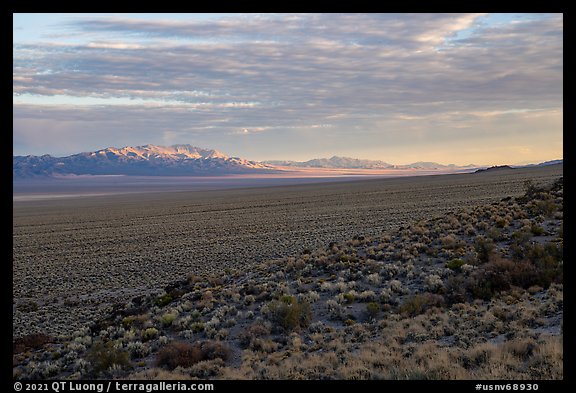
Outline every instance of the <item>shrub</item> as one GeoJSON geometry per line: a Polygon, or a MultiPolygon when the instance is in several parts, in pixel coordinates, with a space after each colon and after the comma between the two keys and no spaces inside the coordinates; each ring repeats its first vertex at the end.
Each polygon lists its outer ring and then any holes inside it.
{"type": "Polygon", "coordinates": [[[141,332],[142,340],[147,341],[157,336],[159,332],[158,329],[154,328],[155,327],[150,327],[141,332]]]}
{"type": "Polygon", "coordinates": [[[254,323],[250,325],[243,331],[238,336],[240,344],[243,348],[247,348],[251,343],[254,339],[266,336],[270,334],[270,330],[265,324],[259,323],[254,323]]]}
{"type": "Polygon", "coordinates": [[[366,305],[366,311],[370,319],[372,319],[376,318],[377,315],[380,310],[380,307],[378,303],[374,302],[371,302],[366,305]]]}
{"type": "Polygon", "coordinates": [[[486,300],[490,299],[496,292],[507,290],[514,286],[527,289],[535,285],[541,286],[546,288],[553,282],[562,282],[562,268],[557,263],[551,262],[548,264],[539,265],[534,263],[529,260],[514,261],[503,258],[499,256],[494,256],[489,263],[484,265],[474,273],[472,280],[467,287],[474,297],[486,300]]]}
{"type": "Polygon", "coordinates": [[[430,274],[432,275],[427,276],[424,281],[425,289],[431,292],[438,292],[443,288],[444,284],[442,280],[439,275],[434,274],[430,274]]]}
{"type": "Polygon", "coordinates": [[[423,313],[427,310],[433,307],[441,307],[444,303],[444,298],[440,295],[433,294],[429,293],[423,294],[417,294],[412,296],[405,300],[403,304],[399,308],[399,312],[411,316],[415,316],[423,313]]]}
{"type": "Polygon", "coordinates": [[[391,280],[389,284],[391,291],[397,293],[402,293],[403,291],[402,283],[398,280],[391,280]]]}
{"type": "Polygon", "coordinates": [[[508,220],[507,220],[503,217],[498,217],[496,220],[496,224],[498,228],[504,228],[508,226],[509,224],[508,220]]]}
{"type": "Polygon", "coordinates": [[[374,285],[378,285],[381,283],[381,279],[379,274],[377,273],[373,273],[366,276],[366,281],[371,284],[374,285]]]}
{"type": "Polygon", "coordinates": [[[160,319],[160,323],[161,322],[163,326],[169,326],[173,323],[177,316],[178,315],[174,312],[167,312],[169,313],[165,313],[160,319]]]}
{"type": "Polygon", "coordinates": [[[136,342],[131,342],[127,344],[127,349],[130,353],[132,359],[138,358],[142,358],[148,355],[149,353],[149,349],[146,345],[139,341],[134,341],[136,342]]]}
{"type": "Polygon", "coordinates": [[[446,267],[454,271],[460,271],[462,266],[466,263],[461,259],[452,259],[452,260],[446,263],[446,267]]]}
{"type": "Polygon", "coordinates": [[[529,359],[533,354],[537,346],[536,342],[530,338],[525,338],[523,339],[519,339],[512,341],[510,341],[504,344],[504,350],[521,359],[525,361],[529,359]]]}
{"type": "Polygon", "coordinates": [[[456,238],[452,235],[450,234],[440,238],[443,248],[448,249],[452,249],[457,248],[458,242],[456,238]]]}
{"type": "Polygon", "coordinates": [[[447,279],[445,285],[446,289],[446,293],[444,297],[447,303],[450,305],[458,303],[465,303],[468,299],[468,295],[467,290],[468,286],[468,281],[464,276],[459,275],[457,276],[452,276],[447,279]]]}
{"type": "Polygon", "coordinates": [[[343,295],[344,300],[349,304],[354,303],[355,299],[354,293],[348,292],[343,295]]]}
{"type": "Polygon", "coordinates": [[[163,307],[167,305],[173,301],[174,300],[171,294],[165,294],[164,295],[156,299],[155,304],[156,305],[160,307],[163,307]]]}
{"type": "Polygon", "coordinates": [[[553,200],[549,199],[544,199],[546,200],[540,200],[536,201],[535,207],[536,213],[541,214],[546,217],[551,217],[553,214],[557,209],[557,207],[553,200]]]}
{"type": "Polygon", "coordinates": [[[171,370],[173,370],[178,367],[187,368],[201,361],[219,359],[226,361],[230,354],[230,349],[225,345],[219,342],[209,341],[197,342],[193,344],[186,342],[171,342],[159,351],[156,360],[157,366],[166,367],[171,370]]]}
{"type": "Polygon", "coordinates": [[[538,191],[540,191],[540,190],[534,183],[531,179],[527,179],[529,180],[525,180],[524,184],[525,198],[533,198],[538,191]]]}
{"type": "Polygon", "coordinates": [[[13,342],[13,354],[23,352],[27,349],[33,349],[35,350],[43,347],[45,344],[50,343],[55,341],[55,339],[43,333],[36,333],[27,335],[17,338],[13,342]]]}
{"type": "Polygon", "coordinates": [[[274,301],[269,304],[268,308],[271,321],[286,331],[290,331],[309,326],[312,318],[311,308],[308,302],[304,301],[297,301],[293,296],[284,296],[278,301],[274,301]]]}
{"type": "Polygon", "coordinates": [[[125,368],[130,365],[129,356],[128,352],[114,346],[113,342],[109,341],[105,343],[98,341],[92,347],[89,352],[87,357],[93,367],[93,370],[97,373],[103,372],[115,367],[125,368]]]}
{"type": "Polygon", "coordinates": [[[266,353],[270,353],[275,352],[278,348],[280,343],[274,342],[275,341],[268,339],[256,338],[251,342],[250,347],[252,350],[266,353]]]}
{"type": "Polygon", "coordinates": [[[482,263],[486,263],[494,252],[495,248],[494,242],[490,239],[480,236],[477,238],[474,246],[476,251],[478,254],[478,260],[482,263]]]}
{"type": "Polygon", "coordinates": [[[351,326],[355,324],[356,322],[352,319],[349,318],[344,321],[344,324],[347,326],[351,326]]]}
{"type": "Polygon", "coordinates": [[[536,224],[532,224],[531,227],[531,231],[535,236],[539,236],[544,234],[545,231],[544,228],[536,224]]]}

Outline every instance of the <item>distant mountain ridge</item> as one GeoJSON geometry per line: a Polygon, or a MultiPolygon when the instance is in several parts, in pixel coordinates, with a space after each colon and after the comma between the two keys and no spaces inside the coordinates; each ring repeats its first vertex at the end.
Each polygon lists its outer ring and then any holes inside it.
{"type": "Polygon", "coordinates": [[[535,164],[529,164],[521,166],[517,166],[515,165],[512,167],[524,167],[543,166],[547,166],[559,164],[563,164],[563,159],[556,159],[558,160],[554,160],[546,161],[541,163],[535,164]]]}
{"type": "Polygon", "coordinates": [[[368,160],[345,157],[334,156],[330,158],[322,158],[314,159],[302,162],[292,161],[283,161],[275,160],[263,162],[267,164],[280,166],[301,167],[330,168],[362,169],[385,169],[393,167],[391,164],[377,160],[368,160]]]}
{"type": "Polygon", "coordinates": [[[50,155],[34,156],[13,156],[13,177],[20,178],[72,175],[134,175],[191,176],[200,176],[268,172],[273,172],[274,168],[269,165],[236,157],[229,157],[217,150],[201,148],[186,144],[180,144],[169,146],[150,145],[136,146],[128,146],[120,148],[112,147],[92,152],[85,152],[65,157],[55,157],[50,155]]]}
{"type": "Polygon", "coordinates": [[[476,168],[476,165],[471,164],[463,166],[459,166],[452,164],[446,165],[433,162],[423,162],[421,161],[405,165],[395,165],[379,160],[368,160],[345,157],[334,156],[330,158],[319,158],[301,162],[293,161],[281,161],[275,160],[263,162],[267,164],[280,166],[299,167],[333,168],[346,169],[447,169],[470,168],[476,168]]]}
{"type": "MultiPolygon", "coordinates": [[[[230,157],[214,149],[205,149],[186,144],[178,144],[166,146],[148,144],[141,146],[126,146],[121,148],[111,147],[91,152],[85,152],[63,157],[55,157],[50,155],[34,156],[13,156],[13,178],[56,177],[70,175],[129,175],[152,176],[214,176],[232,174],[263,173],[278,173],[286,170],[280,167],[338,169],[371,169],[378,170],[387,169],[432,170],[467,171],[475,169],[486,169],[487,166],[470,165],[460,166],[452,164],[445,165],[434,162],[425,162],[421,161],[404,165],[395,165],[379,160],[370,160],[336,156],[328,158],[319,158],[301,162],[295,161],[281,161],[277,160],[260,162],[247,160],[237,157],[230,157]]],[[[561,159],[522,166],[510,166],[514,168],[563,164],[561,159]]]]}

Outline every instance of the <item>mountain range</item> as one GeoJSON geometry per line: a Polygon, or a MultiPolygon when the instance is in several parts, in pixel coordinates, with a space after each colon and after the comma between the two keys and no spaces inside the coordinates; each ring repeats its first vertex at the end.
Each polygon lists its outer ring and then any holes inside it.
{"type": "MultiPolygon", "coordinates": [[[[473,165],[459,166],[452,164],[446,165],[433,162],[417,162],[405,165],[394,165],[383,161],[334,156],[330,158],[320,158],[302,162],[294,161],[269,161],[259,162],[247,160],[237,157],[230,157],[216,150],[199,148],[188,144],[180,144],[169,146],[149,145],[118,148],[112,147],[91,152],[85,152],[64,157],[55,157],[50,155],[34,156],[13,156],[13,178],[56,177],[70,175],[130,175],[153,176],[214,176],[232,174],[265,173],[278,173],[286,171],[286,167],[303,168],[364,169],[378,169],[450,170],[459,171],[487,167],[473,165]]],[[[564,162],[561,159],[527,166],[541,165],[551,165],[564,162]]]]}
{"type": "Polygon", "coordinates": [[[34,156],[13,156],[13,178],[23,178],[68,175],[137,175],[186,176],[200,176],[268,172],[275,171],[272,166],[235,157],[229,157],[216,150],[200,148],[185,144],[168,146],[146,145],[142,146],[117,148],[112,147],[92,152],[85,152],[65,157],[55,157],[50,155],[34,156]]]}
{"type": "Polygon", "coordinates": [[[300,167],[333,168],[350,169],[456,169],[475,168],[479,166],[472,164],[461,166],[457,166],[453,164],[446,165],[433,162],[417,162],[405,165],[395,165],[379,160],[368,160],[345,157],[334,156],[330,158],[320,158],[301,162],[295,161],[263,161],[267,164],[277,166],[300,167]]]}

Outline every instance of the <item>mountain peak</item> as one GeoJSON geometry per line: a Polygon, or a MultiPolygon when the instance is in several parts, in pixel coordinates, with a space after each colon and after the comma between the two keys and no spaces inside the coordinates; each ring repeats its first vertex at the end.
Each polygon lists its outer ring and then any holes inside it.
{"type": "Polygon", "coordinates": [[[41,156],[13,157],[13,171],[14,177],[27,177],[65,175],[69,174],[82,175],[134,175],[149,176],[153,175],[172,176],[204,176],[247,173],[260,172],[269,172],[274,169],[268,165],[239,158],[231,158],[217,150],[201,148],[187,144],[178,144],[167,146],[149,144],[140,146],[111,147],[91,152],[86,152],[64,157],[41,156]]]}
{"type": "Polygon", "coordinates": [[[132,157],[134,158],[139,157],[143,159],[160,158],[187,159],[206,159],[215,158],[228,159],[229,157],[219,151],[212,149],[206,149],[190,145],[191,144],[177,144],[168,146],[149,144],[139,146],[126,146],[121,148],[109,147],[92,153],[101,154],[112,153],[119,156],[132,157]]]}

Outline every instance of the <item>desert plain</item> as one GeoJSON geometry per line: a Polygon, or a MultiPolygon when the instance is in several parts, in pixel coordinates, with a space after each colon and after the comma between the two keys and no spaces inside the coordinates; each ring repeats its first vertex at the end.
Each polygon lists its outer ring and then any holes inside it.
{"type": "MultiPolygon", "coordinates": [[[[424,228],[429,222],[456,218],[469,241],[490,229],[463,222],[463,215],[488,206],[496,216],[500,205],[510,204],[495,239],[496,245],[512,238],[515,222],[522,219],[522,206],[511,204],[525,193],[527,184],[548,186],[563,176],[562,164],[544,167],[508,169],[476,173],[338,181],[309,184],[251,184],[245,187],[161,191],[148,189],[129,193],[94,195],[84,190],[80,198],[72,192],[58,198],[14,198],[13,209],[13,335],[15,341],[38,334],[49,337],[50,353],[62,352],[72,342],[77,344],[76,359],[34,358],[34,353],[17,357],[14,377],[97,377],[113,375],[127,377],[124,359],[103,369],[95,369],[94,350],[98,336],[130,354],[130,370],[139,377],[318,378],[322,373],[293,370],[294,375],[280,373],[271,366],[247,369],[245,358],[252,356],[251,365],[270,361],[241,351],[270,356],[290,344],[302,352],[314,347],[313,337],[324,334],[335,319],[347,330],[368,323],[386,323],[388,312],[394,312],[388,323],[405,323],[407,332],[416,318],[431,320],[428,309],[445,301],[433,297],[447,294],[446,276],[451,272],[446,263],[469,266],[464,255],[469,250],[449,233],[438,233],[438,240],[429,235],[429,241],[442,251],[426,252],[439,271],[421,271],[420,289],[406,287],[419,254],[424,254],[428,246],[404,233],[409,228],[424,228]],[[318,249],[341,253],[337,263],[374,260],[401,266],[388,277],[380,267],[366,272],[366,289],[359,291],[364,275],[356,276],[352,267],[352,277],[338,273],[315,279],[305,275],[307,260],[327,257],[318,249]],[[192,343],[211,338],[218,343],[231,339],[227,356],[211,356],[212,366],[200,367],[193,361],[194,372],[162,362],[174,354],[161,353],[163,346],[178,352],[176,341],[183,340],[192,343]],[[284,291],[239,291],[243,297],[218,298],[217,291],[251,283],[258,287],[258,275],[276,265],[290,266],[286,272],[271,268],[270,280],[287,283],[284,291]],[[272,326],[282,305],[313,304],[320,300],[339,312],[312,307],[311,314],[317,320],[272,326]],[[134,298],[151,300],[148,322],[139,325],[116,311],[127,307],[134,298]],[[384,237],[392,245],[378,249],[391,251],[376,258],[363,248],[350,260],[347,250],[333,251],[338,245],[367,246],[381,244],[384,237]],[[177,299],[166,290],[182,280],[198,284],[186,289],[201,294],[171,305],[177,299]],[[254,331],[254,337],[278,335],[255,342],[237,329],[258,329],[246,322],[255,315],[266,331],[254,331]],[[118,318],[121,332],[93,333],[101,320],[113,321],[112,315],[118,318]],[[400,243],[415,256],[405,256],[399,248],[396,254],[389,248],[400,243]],[[420,292],[432,293],[430,299],[409,298],[420,292]],[[423,302],[416,311],[410,310],[410,301],[423,302]],[[92,355],[79,362],[92,346],[92,355]],[[243,312],[234,302],[251,308],[243,312]],[[336,291],[335,301],[324,298],[336,291]],[[250,309],[260,301],[264,302],[259,309],[250,309]],[[259,292],[269,293],[255,301],[259,292]],[[218,302],[207,306],[213,297],[218,302]],[[218,311],[218,304],[228,308],[218,311]],[[293,285],[305,287],[301,292],[293,285]],[[202,307],[194,309],[201,299],[202,307]]],[[[402,374],[401,367],[382,375],[360,370],[355,375],[353,365],[327,377],[346,378],[464,378],[484,374],[426,374],[425,368],[416,374],[402,374]]],[[[546,242],[556,236],[562,209],[554,204],[555,222],[549,217],[540,218],[546,242]]],[[[559,339],[561,318],[558,309],[553,316],[540,323],[543,331],[559,339]]],[[[359,352],[368,350],[360,345],[372,333],[346,332],[357,338],[359,352]]],[[[474,307],[477,312],[491,308],[479,300],[457,307],[474,307]]],[[[456,341],[453,333],[446,333],[445,345],[450,346],[456,341]]],[[[516,295],[516,302],[529,302],[528,293],[516,295]]],[[[554,295],[561,300],[561,284],[553,284],[554,295]]],[[[314,357],[331,346],[318,343],[314,357]]],[[[533,285],[530,294],[538,294],[543,289],[533,285]]],[[[375,348],[371,356],[386,356],[375,348]]],[[[511,303],[500,298],[499,308],[511,303]]],[[[557,371],[542,376],[559,378],[557,371]]],[[[510,376],[535,376],[527,372],[510,376]]],[[[493,336],[502,342],[504,333],[493,336]]],[[[32,349],[48,352],[44,346],[32,349]]],[[[559,343],[546,344],[557,349],[559,343]]],[[[351,340],[342,336],[334,340],[351,340]]]]}

